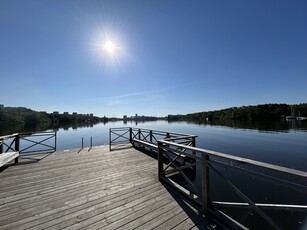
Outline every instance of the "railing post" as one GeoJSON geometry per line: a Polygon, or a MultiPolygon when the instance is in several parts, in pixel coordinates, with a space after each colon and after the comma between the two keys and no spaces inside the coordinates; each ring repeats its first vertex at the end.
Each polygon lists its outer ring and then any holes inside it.
{"type": "Polygon", "coordinates": [[[129,131],[129,140],[132,145],[132,128],[130,126],[129,131]]]}
{"type": "Polygon", "coordinates": [[[111,143],[112,145],[111,140],[111,127],[109,130],[109,151],[111,151],[111,143]]]}
{"type": "Polygon", "coordinates": [[[150,143],[152,143],[153,138],[153,134],[151,129],[150,131],[150,143]]]}
{"type": "Polygon", "coordinates": [[[4,153],[3,152],[3,140],[4,142],[3,138],[0,143],[0,154],[4,153]]]}
{"type": "MultiPolygon", "coordinates": [[[[192,144],[191,142],[192,147],[196,147],[196,138],[194,137],[192,137],[192,144]]],[[[196,154],[195,151],[191,152],[195,155],[196,154]]]]}
{"type": "Polygon", "coordinates": [[[138,139],[141,140],[141,131],[142,130],[138,129],[138,139]]]}
{"type": "Polygon", "coordinates": [[[194,137],[192,137],[192,147],[196,147],[196,138],[194,137]]]}
{"type": "Polygon", "coordinates": [[[210,206],[209,187],[210,182],[209,179],[209,168],[207,163],[209,159],[209,156],[203,153],[201,155],[202,174],[201,192],[202,194],[202,211],[207,214],[208,208],[210,206]]]}
{"type": "Polygon", "coordinates": [[[57,132],[55,130],[55,136],[54,149],[56,152],[57,140],[57,132]]]}
{"type": "Polygon", "coordinates": [[[83,144],[84,144],[83,140],[83,136],[82,138],[82,150],[84,145],[83,144]]]}
{"type": "Polygon", "coordinates": [[[161,180],[161,178],[160,178],[163,172],[163,143],[162,143],[158,141],[158,178],[160,182],[161,180]]]}
{"type": "MultiPolygon", "coordinates": [[[[19,152],[20,148],[20,136],[18,133],[15,138],[15,151],[18,152],[19,152]]],[[[18,157],[16,157],[15,160],[15,164],[19,163],[18,162],[18,157]]]]}
{"type": "Polygon", "coordinates": [[[90,148],[92,148],[92,137],[91,135],[90,142],[90,148]]]}

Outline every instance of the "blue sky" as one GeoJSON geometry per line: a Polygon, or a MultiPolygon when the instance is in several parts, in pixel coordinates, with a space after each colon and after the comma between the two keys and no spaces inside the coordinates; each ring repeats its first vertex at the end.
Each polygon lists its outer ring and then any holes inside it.
{"type": "Polygon", "coordinates": [[[146,115],[163,116],[169,114],[182,114],[220,109],[236,106],[270,103],[286,103],[291,104],[307,102],[307,2],[302,0],[262,0],[248,1],[244,0],[188,1],[179,0],[161,1],[80,1],[40,0],[32,1],[0,0],[0,73],[1,89],[0,104],[7,106],[22,106],[41,111],[92,113],[99,116],[146,115]],[[104,46],[108,39],[116,46],[116,53],[109,55],[104,46]]]}

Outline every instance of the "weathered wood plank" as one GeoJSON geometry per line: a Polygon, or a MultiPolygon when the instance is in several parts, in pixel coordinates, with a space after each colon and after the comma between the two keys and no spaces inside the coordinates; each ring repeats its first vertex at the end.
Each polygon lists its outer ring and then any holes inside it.
{"type": "MultiPolygon", "coordinates": [[[[182,201],[180,202],[179,203],[177,199],[178,205],[164,213],[161,213],[161,215],[159,218],[155,218],[149,219],[149,221],[141,225],[134,229],[140,229],[138,230],[145,229],[152,229],[162,224],[163,224],[173,217],[174,217],[178,215],[183,212],[190,207],[188,204],[182,201]]],[[[161,230],[161,227],[160,228],[161,230]]]]}
{"type": "MultiPolygon", "coordinates": [[[[14,186],[15,190],[17,190],[15,186],[20,186],[23,184],[28,185],[28,183],[35,184],[37,183],[35,181],[41,182],[39,178],[42,180],[48,180],[53,182],[57,179],[60,181],[67,176],[68,171],[70,177],[74,178],[74,175],[79,176],[89,175],[89,173],[94,174],[98,172],[103,172],[108,173],[108,170],[119,171],[115,168],[121,166],[121,168],[129,167],[131,168],[130,164],[135,164],[134,167],[144,167],[149,164],[147,164],[148,159],[143,159],[135,158],[130,161],[126,160],[122,162],[111,164],[112,163],[104,164],[100,164],[96,165],[89,163],[84,163],[83,168],[73,162],[69,168],[65,165],[61,169],[57,168],[51,172],[45,165],[39,170],[44,170],[45,174],[41,173],[42,172],[37,173],[34,170],[27,174],[22,172],[22,177],[19,176],[19,180],[30,180],[23,183],[19,183],[16,185],[16,181],[12,183],[13,178],[6,174],[2,175],[9,180],[6,183],[4,179],[0,182],[5,186],[4,191],[7,190],[8,185],[14,186]],[[42,174],[44,176],[42,179],[42,174]],[[33,179],[35,180],[33,183],[33,179]],[[37,174],[39,177],[38,179],[37,174]]],[[[33,168],[37,168],[35,164],[35,166],[32,165],[33,168]]],[[[152,168],[154,165],[152,162],[151,164],[152,168]]],[[[112,171],[111,174],[112,176],[112,171]]]]}
{"type": "Polygon", "coordinates": [[[107,218],[118,212],[124,212],[127,208],[135,207],[141,205],[145,202],[148,204],[151,200],[152,202],[156,201],[156,197],[160,197],[161,199],[168,195],[163,188],[160,186],[152,190],[144,191],[138,191],[142,193],[136,193],[136,194],[125,199],[120,202],[116,201],[110,205],[106,207],[96,209],[89,212],[85,212],[82,214],[69,219],[63,223],[63,221],[57,225],[52,227],[58,228],[77,229],[81,229],[86,227],[99,221],[107,218]]]}
{"type": "Polygon", "coordinates": [[[104,184],[96,189],[92,191],[88,190],[77,192],[72,190],[68,192],[69,195],[63,197],[63,192],[56,195],[51,195],[40,197],[36,196],[34,200],[28,201],[30,200],[22,200],[22,203],[18,203],[13,205],[9,204],[3,207],[0,213],[0,220],[8,219],[10,215],[16,218],[16,213],[20,213],[20,209],[25,209],[26,211],[22,213],[24,214],[28,213],[32,214],[36,214],[41,212],[46,209],[50,206],[50,202],[52,202],[52,208],[56,208],[57,206],[73,204],[77,205],[81,202],[83,202],[79,200],[83,197],[84,202],[88,202],[97,198],[109,195],[111,192],[121,191],[121,189],[126,189],[132,186],[138,186],[143,184],[141,183],[147,182],[152,184],[153,180],[149,179],[146,179],[138,181],[133,180],[129,180],[126,178],[117,181],[122,184],[104,184]]]}
{"type": "Polygon", "coordinates": [[[58,186],[72,184],[86,180],[100,181],[106,178],[110,179],[114,177],[114,178],[124,174],[138,172],[140,171],[146,173],[148,170],[153,169],[154,166],[146,165],[148,166],[136,166],[128,170],[127,167],[123,166],[122,169],[126,169],[126,171],[119,171],[113,168],[97,171],[90,172],[86,171],[79,171],[80,175],[72,173],[72,174],[60,176],[59,178],[55,176],[53,181],[52,177],[47,180],[42,181],[38,180],[40,183],[32,183],[26,184],[16,185],[16,187],[4,188],[2,193],[0,191],[0,198],[5,197],[11,193],[12,195],[12,188],[14,188],[14,195],[20,194],[24,194],[25,191],[29,192],[32,191],[36,191],[40,189],[40,188],[44,188],[44,190],[48,190],[58,186]]]}
{"type": "Polygon", "coordinates": [[[96,200],[93,202],[84,204],[77,207],[69,207],[62,210],[58,210],[54,212],[41,215],[39,220],[25,225],[21,225],[27,227],[31,226],[34,229],[49,229],[47,228],[56,229],[60,229],[80,222],[86,220],[86,217],[92,213],[99,212],[96,210],[101,210],[101,212],[107,212],[118,207],[122,208],[121,207],[127,203],[132,201],[136,201],[142,197],[154,193],[158,191],[163,192],[162,190],[158,190],[158,188],[154,187],[148,190],[142,192],[144,193],[139,195],[138,191],[126,194],[121,194],[121,196],[113,197],[107,197],[104,199],[96,200]]]}
{"type": "Polygon", "coordinates": [[[171,226],[169,220],[174,219],[173,227],[185,222],[194,214],[187,212],[191,207],[178,199],[158,181],[156,160],[132,148],[128,149],[109,152],[107,146],[102,147],[95,147],[89,152],[85,149],[78,153],[78,150],[60,151],[47,156],[37,163],[29,164],[20,164],[6,169],[0,175],[0,229],[24,229],[28,228],[35,229],[60,229],[64,228],[77,229],[93,229],[104,228],[108,229],[121,228],[159,228],[171,226]]]}
{"type": "Polygon", "coordinates": [[[137,215],[137,212],[143,212],[143,208],[144,209],[149,206],[157,205],[157,203],[160,207],[164,202],[168,202],[168,200],[170,197],[168,193],[162,193],[164,194],[155,197],[146,199],[144,202],[139,203],[135,205],[130,204],[122,208],[122,207],[118,210],[112,210],[108,213],[107,217],[101,220],[95,220],[96,222],[95,223],[88,226],[87,227],[87,228],[92,229],[108,228],[113,228],[119,225],[120,226],[122,222],[122,219],[126,218],[129,216],[133,215],[137,215]]]}
{"type": "Polygon", "coordinates": [[[13,160],[19,156],[19,152],[8,152],[6,153],[0,153],[0,167],[1,167],[13,160]]]}

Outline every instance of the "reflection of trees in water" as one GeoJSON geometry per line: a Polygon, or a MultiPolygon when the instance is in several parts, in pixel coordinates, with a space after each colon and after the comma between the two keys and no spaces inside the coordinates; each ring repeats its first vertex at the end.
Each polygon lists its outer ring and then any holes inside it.
{"type": "Polygon", "coordinates": [[[48,130],[50,125],[48,124],[40,124],[32,125],[14,124],[3,124],[5,125],[0,125],[0,135],[7,135],[15,133],[35,132],[43,131],[45,130],[48,130]]]}
{"type": "MultiPolygon", "coordinates": [[[[228,120],[215,121],[211,121],[195,122],[189,121],[188,124],[209,125],[218,126],[222,126],[241,129],[247,129],[263,131],[268,132],[287,132],[291,130],[302,131],[307,131],[307,120],[292,120],[288,121],[284,120],[276,121],[242,121],[227,119],[228,120]]],[[[44,124],[23,125],[19,124],[0,124],[0,136],[15,133],[36,132],[40,132],[50,130],[57,131],[60,129],[68,130],[71,129],[76,130],[79,128],[85,128],[92,127],[97,124],[102,122],[85,122],[84,123],[44,124]]],[[[127,125],[141,125],[147,122],[145,121],[140,121],[136,123],[135,121],[126,122],[127,125]]],[[[179,123],[183,121],[168,121],[168,123],[179,123]]],[[[105,124],[108,122],[103,122],[105,124]]]]}
{"type": "Polygon", "coordinates": [[[1,125],[0,123],[0,136],[7,135],[15,133],[39,132],[50,130],[57,131],[60,129],[68,130],[71,128],[75,130],[78,128],[82,128],[93,127],[94,125],[100,123],[98,122],[87,122],[85,123],[74,123],[54,124],[56,125],[50,124],[34,124],[30,125],[28,124],[24,125],[20,124],[7,124],[1,125]]]}
{"type": "Polygon", "coordinates": [[[301,121],[297,120],[289,121],[283,120],[285,121],[241,121],[229,119],[225,120],[216,121],[208,122],[187,122],[190,123],[202,125],[207,125],[224,126],[233,128],[248,129],[252,129],[261,131],[274,132],[274,131],[285,132],[292,130],[302,130],[306,131],[307,129],[307,121],[301,121]]]}

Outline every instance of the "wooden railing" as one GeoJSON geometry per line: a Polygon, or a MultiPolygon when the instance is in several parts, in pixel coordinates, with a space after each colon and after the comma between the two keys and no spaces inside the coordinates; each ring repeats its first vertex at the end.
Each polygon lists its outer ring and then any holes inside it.
{"type": "MultiPolygon", "coordinates": [[[[56,132],[42,132],[40,133],[16,133],[11,135],[1,136],[0,139],[0,154],[12,152],[17,152],[21,155],[30,154],[51,153],[56,151],[56,132]]],[[[16,164],[18,161],[18,157],[15,160],[16,164]]]]}
{"type": "Polygon", "coordinates": [[[124,145],[131,144],[136,147],[142,147],[158,153],[158,176],[160,181],[168,184],[184,196],[200,210],[207,214],[212,214],[222,220],[229,226],[240,229],[255,228],[255,224],[264,224],[267,229],[281,229],[280,221],[276,221],[276,211],[298,212],[304,216],[307,212],[307,172],[288,168],[236,156],[195,147],[196,143],[195,138],[198,136],[192,135],[134,128],[117,128],[115,129],[110,129],[110,150],[116,149],[124,145]],[[266,202],[266,200],[259,202],[259,196],[254,202],[255,194],[263,193],[266,198],[270,196],[269,191],[275,190],[281,191],[285,188],[288,195],[287,199],[280,202],[266,202]],[[251,191],[246,191],[248,187],[256,187],[251,191]],[[227,197],[217,197],[218,192],[227,197]],[[245,181],[241,181],[243,177],[245,177],[245,181]],[[243,183],[246,187],[241,188],[243,183]],[[233,193],[230,197],[229,193],[233,193]]]}
{"type": "Polygon", "coordinates": [[[47,153],[51,153],[56,151],[57,139],[57,133],[55,132],[42,132],[38,133],[25,133],[19,134],[20,142],[20,154],[32,154],[47,153]]]}
{"type": "Polygon", "coordinates": [[[19,150],[19,138],[17,138],[19,134],[17,133],[15,133],[15,134],[3,136],[0,137],[0,154],[10,152],[8,151],[14,152],[18,152],[19,150]]]}
{"type": "Polygon", "coordinates": [[[109,145],[110,151],[123,147],[127,146],[127,144],[131,144],[151,149],[154,148],[158,149],[158,140],[162,139],[171,141],[179,144],[183,144],[189,146],[196,146],[196,135],[192,135],[174,132],[169,132],[161,131],[146,129],[124,127],[122,128],[111,128],[109,131],[109,145]]]}
{"type": "Polygon", "coordinates": [[[126,145],[131,143],[132,137],[131,138],[132,133],[131,128],[126,128],[110,128],[109,131],[109,151],[121,148],[126,146],[126,145]]]}
{"type": "MultiPolygon", "coordinates": [[[[166,140],[158,140],[158,167],[159,179],[169,184],[174,188],[193,202],[205,213],[211,213],[224,220],[230,225],[245,229],[244,222],[249,223],[249,219],[251,215],[256,216],[265,221],[267,225],[274,229],[282,229],[276,221],[266,211],[278,210],[276,211],[287,210],[307,213],[307,202],[306,198],[307,192],[307,172],[297,170],[266,163],[222,153],[179,144],[166,140]],[[292,189],[289,195],[287,204],[273,203],[256,203],[246,194],[235,184],[239,181],[238,177],[231,176],[233,170],[239,173],[239,177],[245,176],[249,179],[257,178],[270,183],[274,183],[275,187],[278,191],[284,187],[292,189]],[[218,189],[226,191],[228,189],[238,196],[244,202],[219,200],[215,200],[211,197],[215,194],[210,189],[219,181],[218,189]],[[228,208],[244,210],[248,207],[248,211],[243,218],[238,218],[231,216],[231,212],[222,211],[228,208]],[[193,159],[195,163],[192,163],[182,166],[176,162],[176,158],[183,154],[193,159]],[[200,172],[198,183],[189,177],[187,169],[193,167],[199,167],[196,171],[200,172]],[[294,192],[301,197],[301,204],[296,204],[291,202],[291,198],[296,198],[294,192]],[[165,165],[165,158],[171,161],[170,165],[165,165]],[[224,184],[222,188],[221,184],[222,180],[224,184]],[[212,181],[213,175],[216,180],[212,181]],[[182,180],[178,179],[179,176],[182,180]]],[[[266,193],[266,187],[262,187],[259,183],[257,193],[266,193]]]]}
{"type": "Polygon", "coordinates": [[[15,160],[15,164],[18,163],[19,151],[19,138],[17,138],[18,134],[14,134],[10,135],[2,136],[0,138],[0,167],[13,160],[15,160]],[[5,154],[5,155],[3,154],[4,152],[5,154]]]}

